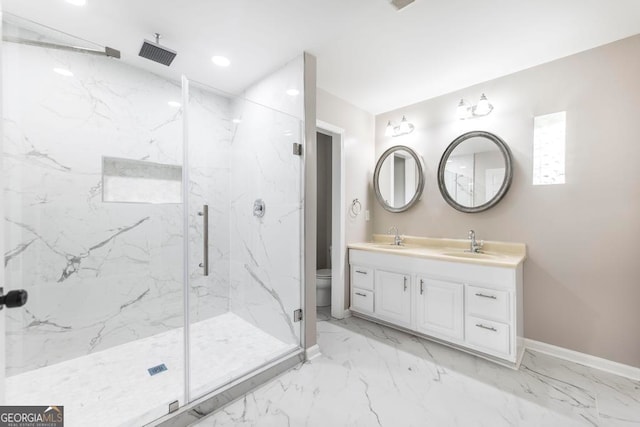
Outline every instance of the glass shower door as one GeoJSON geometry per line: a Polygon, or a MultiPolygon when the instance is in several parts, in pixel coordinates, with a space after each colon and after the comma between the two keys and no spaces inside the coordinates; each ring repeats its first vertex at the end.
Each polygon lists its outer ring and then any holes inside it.
{"type": "Polygon", "coordinates": [[[186,119],[189,185],[187,196],[189,211],[189,355],[189,396],[192,401],[300,348],[300,323],[294,322],[294,310],[301,308],[302,176],[303,157],[293,154],[293,144],[301,142],[301,120],[261,105],[222,93],[204,85],[185,79],[186,119]]]}
{"type": "Polygon", "coordinates": [[[182,117],[180,85],[107,57],[82,53],[68,47],[101,48],[89,43],[5,14],[2,49],[3,121],[3,148],[2,152],[5,253],[5,290],[24,288],[30,293],[26,307],[6,311],[6,405],[64,406],[65,427],[142,425],[167,413],[172,402],[184,403],[184,317],[182,173],[182,117]]]}

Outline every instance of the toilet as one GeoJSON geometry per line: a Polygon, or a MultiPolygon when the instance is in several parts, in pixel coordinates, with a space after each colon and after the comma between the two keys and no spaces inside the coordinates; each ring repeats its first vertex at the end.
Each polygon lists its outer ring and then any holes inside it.
{"type": "Polygon", "coordinates": [[[316,277],[316,305],[319,307],[325,307],[331,305],[331,269],[321,269],[317,270],[316,277]]]}

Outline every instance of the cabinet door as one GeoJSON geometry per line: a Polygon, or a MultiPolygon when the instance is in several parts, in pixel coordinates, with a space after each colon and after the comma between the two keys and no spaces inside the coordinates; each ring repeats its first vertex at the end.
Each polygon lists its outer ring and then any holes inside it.
{"type": "Polygon", "coordinates": [[[396,273],[380,270],[376,270],[375,275],[375,300],[374,311],[377,316],[383,319],[406,327],[410,327],[411,317],[411,277],[407,274],[396,273]]]}
{"type": "Polygon", "coordinates": [[[417,329],[419,332],[431,335],[462,340],[463,336],[464,314],[463,303],[464,285],[459,283],[437,280],[419,276],[417,286],[417,329]]]}

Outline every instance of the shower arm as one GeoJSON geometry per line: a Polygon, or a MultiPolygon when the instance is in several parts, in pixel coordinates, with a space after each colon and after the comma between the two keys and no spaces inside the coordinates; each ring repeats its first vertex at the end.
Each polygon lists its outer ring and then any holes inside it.
{"type": "Polygon", "coordinates": [[[3,41],[40,47],[61,50],[78,52],[109,57],[120,59],[121,56],[120,51],[109,47],[105,47],[104,50],[92,49],[58,44],[34,40],[25,39],[17,37],[9,36],[3,36],[3,41]]]}

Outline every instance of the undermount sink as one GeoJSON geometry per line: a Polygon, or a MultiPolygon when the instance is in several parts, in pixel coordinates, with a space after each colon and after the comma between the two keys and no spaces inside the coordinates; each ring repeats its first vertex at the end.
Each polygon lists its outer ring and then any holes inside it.
{"type": "Polygon", "coordinates": [[[386,243],[388,244],[374,244],[373,246],[377,248],[384,249],[407,249],[407,246],[405,245],[397,245],[386,243]]]}
{"type": "Polygon", "coordinates": [[[477,259],[495,259],[500,258],[500,255],[484,253],[469,252],[457,251],[452,251],[448,252],[443,252],[442,255],[460,258],[477,259]]]}

